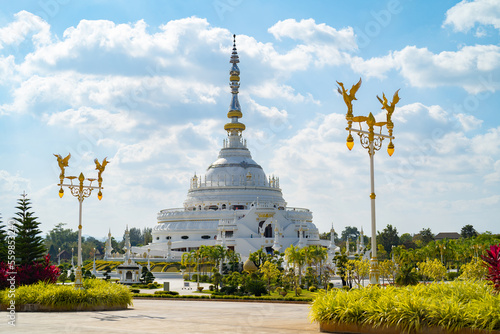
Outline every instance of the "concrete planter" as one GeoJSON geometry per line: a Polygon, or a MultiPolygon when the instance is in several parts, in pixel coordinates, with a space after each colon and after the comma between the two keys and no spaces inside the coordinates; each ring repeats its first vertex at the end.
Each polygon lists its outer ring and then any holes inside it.
{"type": "MultiPolygon", "coordinates": [[[[55,306],[50,306],[38,304],[24,304],[20,305],[16,305],[16,312],[70,312],[93,311],[99,311],[122,310],[129,308],[127,305],[122,305],[108,306],[104,305],[82,306],[77,305],[73,306],[63,306],[59,307],[55,306]]],[[[0,305],[0,311],[7,311],[7,305],[0,305]]]]}
{"type": "MultiPolygon", "coordinates": [[[[376,327],[365,325],[330,323],[322,322],[319,327],[320,332],[335,333],[369,334],[373,333],[380,334],[399,334],[402,332],[394,326],[384,327],[376,327]]],[[[463,329],[458,332],[454,332],[438,327],[423,327],[420,331],[411,333],[420,334],[492,334],[500,334],[500,331],[475,330],[473,329],[463,329]]]]}

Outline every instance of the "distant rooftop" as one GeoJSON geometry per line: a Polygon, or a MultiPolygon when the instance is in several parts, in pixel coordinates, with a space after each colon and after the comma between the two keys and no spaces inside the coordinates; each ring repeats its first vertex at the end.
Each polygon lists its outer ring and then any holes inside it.
{"type": "Polygon", "coordinates": [[[441,232],[436,235],[434,239],[436,240],[449,239],[460,239],[461,237],[461,235],[459,233],[455,232],[441,232]]]}

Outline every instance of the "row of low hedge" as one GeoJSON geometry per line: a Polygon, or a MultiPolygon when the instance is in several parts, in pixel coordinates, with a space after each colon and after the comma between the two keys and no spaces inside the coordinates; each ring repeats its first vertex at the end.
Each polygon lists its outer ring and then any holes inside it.
{"type": "MultiPolygon", "coordinates": [[[[83,283],[83,289],[78,290],[71,285],[63,285],[49,284],[41,282],[31,285],[21,286],[16,289],[14,299],[16,310],[19,311],[24,309],[26,305],[35,305],[34,309],[58,311],[79,310],[106,309],[126,308],[128,305],[132,305],[132,294],[127,287],[120,284],[114,284],[103,280],[93,279],[86,279],[83,283]]],[[[8,294],[9,290],[0,291],[0,303],[3,309],[9,305],[11,301],[8,294]]]]}
{"type": "Polygon", "coordinates": [[[361,326],[369,326],[377,328],[389,328],[394,327],[400,332],[420,333],[427,328],[443,329],[450,332],[458,332],[464,329],[485,330],[500,330],[500,294],[495,294],[491,287],[484,282],[464,281],[455,281],[447,283],[420,284],[416,286],[400,287],[370,287],[349,290],[335,289],[325,293],[321,291],[312,304],[310,316],[312,320],[324,324],[349,324],[361,326]]]}
{"type": "Polygon", "coordinates": [[[188,295],[183,295],[157,294],[144,294],[140,293],[138,294],[134,294],[133,297],[150,298],[162,298],[185,299],[210,299],[214,300],[218,299],[233,300],[251,300],[274,301],[285,301],[306,302],[310,302],[314,299],[303,297],[288,297],[266,296],[262,296],[258,297],[252,296],[246,296],[224,295],[198,295],[194,294],[188,295]]]}

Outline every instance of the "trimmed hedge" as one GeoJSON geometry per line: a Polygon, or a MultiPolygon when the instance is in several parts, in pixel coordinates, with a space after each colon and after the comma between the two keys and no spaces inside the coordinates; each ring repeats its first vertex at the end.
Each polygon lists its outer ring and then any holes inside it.
{"type": "Polygon", "coordinates": [[[209,294],[203,295],[195,294],[197,295],[182,295],[156,294],[143,294],[134,294],[134,298],[138,297],[145,298],[161,298],[184,299],[210,299],[217,300],[215,299],[228,300],[246,300],[279,301],[285,301],[306,302],[310,302],[314,299],[303,297],[287,297],[265,296],[256,297],[254,296],[246,296],[224,295],[213,295],[209,294]]]}

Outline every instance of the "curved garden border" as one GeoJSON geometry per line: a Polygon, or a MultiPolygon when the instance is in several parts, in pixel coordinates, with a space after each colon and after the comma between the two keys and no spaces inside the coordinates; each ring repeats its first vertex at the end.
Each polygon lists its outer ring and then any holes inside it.
{"type": "MultiPolygon", "coordinates": [[[[70,312],[93,311],[105,311],[124,310],[128,308],[128,305],[119,305],[109,306],[103,305],[81,306],[76,305],[74,306],[50,306],[38,304],[24,304],[20,305],[16,305],[15,311],[18,312],[70,312]]],[[[7,305],[3,304],[4,305],[0,305],[0,311],[7,311],[7,305]]]]}

